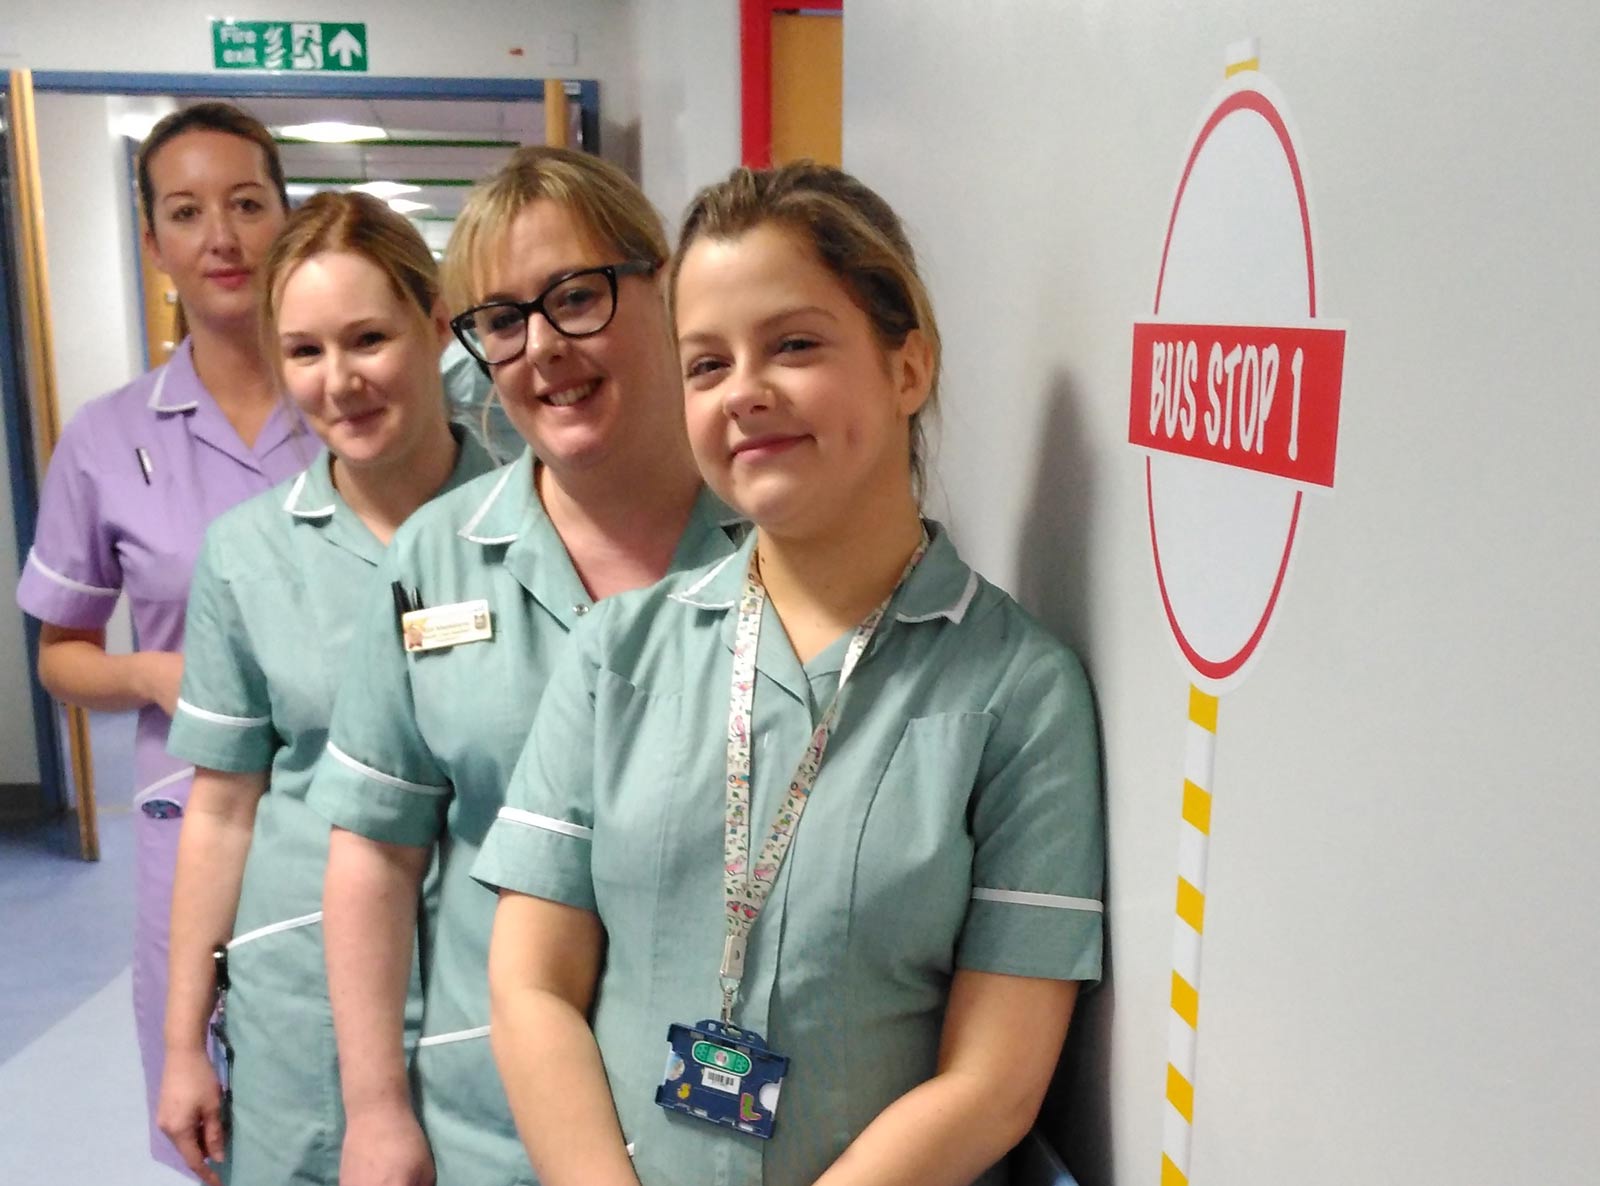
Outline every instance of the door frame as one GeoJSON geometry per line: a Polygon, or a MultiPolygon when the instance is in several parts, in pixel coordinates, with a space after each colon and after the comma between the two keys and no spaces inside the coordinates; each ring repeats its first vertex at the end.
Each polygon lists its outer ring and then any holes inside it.
{"type": "MultiPolygon", "coordinates": [[[[156,73],[88,71],[38,71],[33,74],[35,92],[203,96],[219,98],[239,97],[376,98],[509,101],[525,99],[544,101],[544,80],[529,78],[438,78],[407,76],[370,76],[362,74],[277,74],[248,72],[156,73]]],[[[575,100],[582,113],[581,124],[585,151],[600,153],[599,81],[591,79],[563,80],[569,101],[575,100]]]]}
{"type": "MultiPolygon", "coordinates": [[[[38,507],[39,474],[36,466],[34,411],[21,365],[26,336],[18,282],[20,266],[13,235],[16,213],[11,206],[7,186],[0,184],[0,399],[4,404],[4,446],[7,456],[11,506],[19,572],[34,540],[38,507]]],[[[39,780],[41,805],[63,813],[69,804],[56,704],[38,680],[39,621],[22,613],[39,780]]],[[[0,72],[0,111],[9,108],[11,82],[9,72],[0,72]]],[[[0,169],[9,178],[14,154],[8,143],[0,154],[0,169]]],[[[18,135],[18,128],[6,127],[5,138],[18,135]]]]}
{"type": "Polygon", "coordinates": [[[747,167],[760,169],[771,167],[772,135],[772,26],[775,13],[842,17],[845,0],[740,0],[741,126],[741,163],[747,167]]]}

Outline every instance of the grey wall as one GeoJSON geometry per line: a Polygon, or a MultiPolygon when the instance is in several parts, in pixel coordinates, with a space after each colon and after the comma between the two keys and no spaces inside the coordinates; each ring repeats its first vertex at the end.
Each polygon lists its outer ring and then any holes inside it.
{"type": "Polygon", "coordinates": [[[968,555],[1085,655],[1101,699],[1109,802],[1112,983],[1083,1005],[1069,1069],[1046,1119],[1086,1186],[1159,1181],[1187,676],[1156,598],[1140,455],[1127,444],[1131,321],[1149,314],[1179,167],[1235,40],[1260,37],[1263,69],[1292,105],[1314,205],[1324,312],[1350,326],[1337,488],[1307,502],[1283,600],[1256,670],[1220,702],[1192,1178],[1200,1186],[1587,1181],[1600,1035],[1593,1018],[1600,797],[1587,752],[1600,699],[1600,537],[1593,449],[1600,425],[1589,346],[1600,318],[1600,236],[1594,232],[1600,9],[1582,0],[1510,8],[1492,3],[1071,3],[884,0],[850,5],[846,22],[845,157],[904,213],[923,252],[950,350],[934,502],[968,555]]]}

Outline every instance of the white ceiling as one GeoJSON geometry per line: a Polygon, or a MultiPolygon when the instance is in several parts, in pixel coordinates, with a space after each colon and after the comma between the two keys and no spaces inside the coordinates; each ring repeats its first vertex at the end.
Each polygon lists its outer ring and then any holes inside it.
{"type": "Polygon", "coordinates": [[[433,244],[440,245],[472,184],[493,172],[516,146],[544,142],[544,107],[540,101],[500,102],[469,100],[437,100],[275,97],[239,99],[237,103],[270,128],[321,121],[338,121],[382,127],[390,140],[357,144],[282,143],[280,150],[288,180],[307,179],[321,188],[339,189],[361,181],[385,180],[420,184],[420,192],[405,195],[407,200],[426,202],[430,208],[412,216],[433,244]],[[464,141],[457,146],[439,141],[464,141]]]}

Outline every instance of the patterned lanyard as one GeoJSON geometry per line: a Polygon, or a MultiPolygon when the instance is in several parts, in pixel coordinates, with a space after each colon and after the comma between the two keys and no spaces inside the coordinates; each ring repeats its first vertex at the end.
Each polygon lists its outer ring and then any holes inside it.
{"type": "MultiPolygon", "coordinates": [[[[757,652],[766,592],[757,570],[757,555],[753,549],[740,604],[733,656],[728,726],[724,874],[727,932],[720,972],[723,997],[722,1022],[731,1024],[732,1010],[742,977],[749,935],[773,887],[816,780],[837,718],[841,692],[873,637],[893,597],[893,592],[858,625],[849,643],[835,690],[814,731],[749,876],[751,728],[757,652]]],[[[897,590],[924,555],[929,543],[925,532],[895,586],[897,590]]]]}

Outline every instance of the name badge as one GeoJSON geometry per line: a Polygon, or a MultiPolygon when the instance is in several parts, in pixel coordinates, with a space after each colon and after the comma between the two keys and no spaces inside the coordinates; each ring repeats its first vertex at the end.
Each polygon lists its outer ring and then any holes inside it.
{"type": "Polygon", "coordinates": [[[711,1019],[693,1026],[676,1024],[669,1026],[667,1064],[656,1097],[657,1105],[764,1139],[771,1139],[783,1080],[790,1060],[769,1050],[760,1034],[711,1019]]]}
{"type": "Polygon", "coordinates": [[[401,621],[403,643],[405,652],[423,652],[491,639],[493,635],[490,611],[487,599],[478,600],[413,610],[403,614],[401,621]]]}

